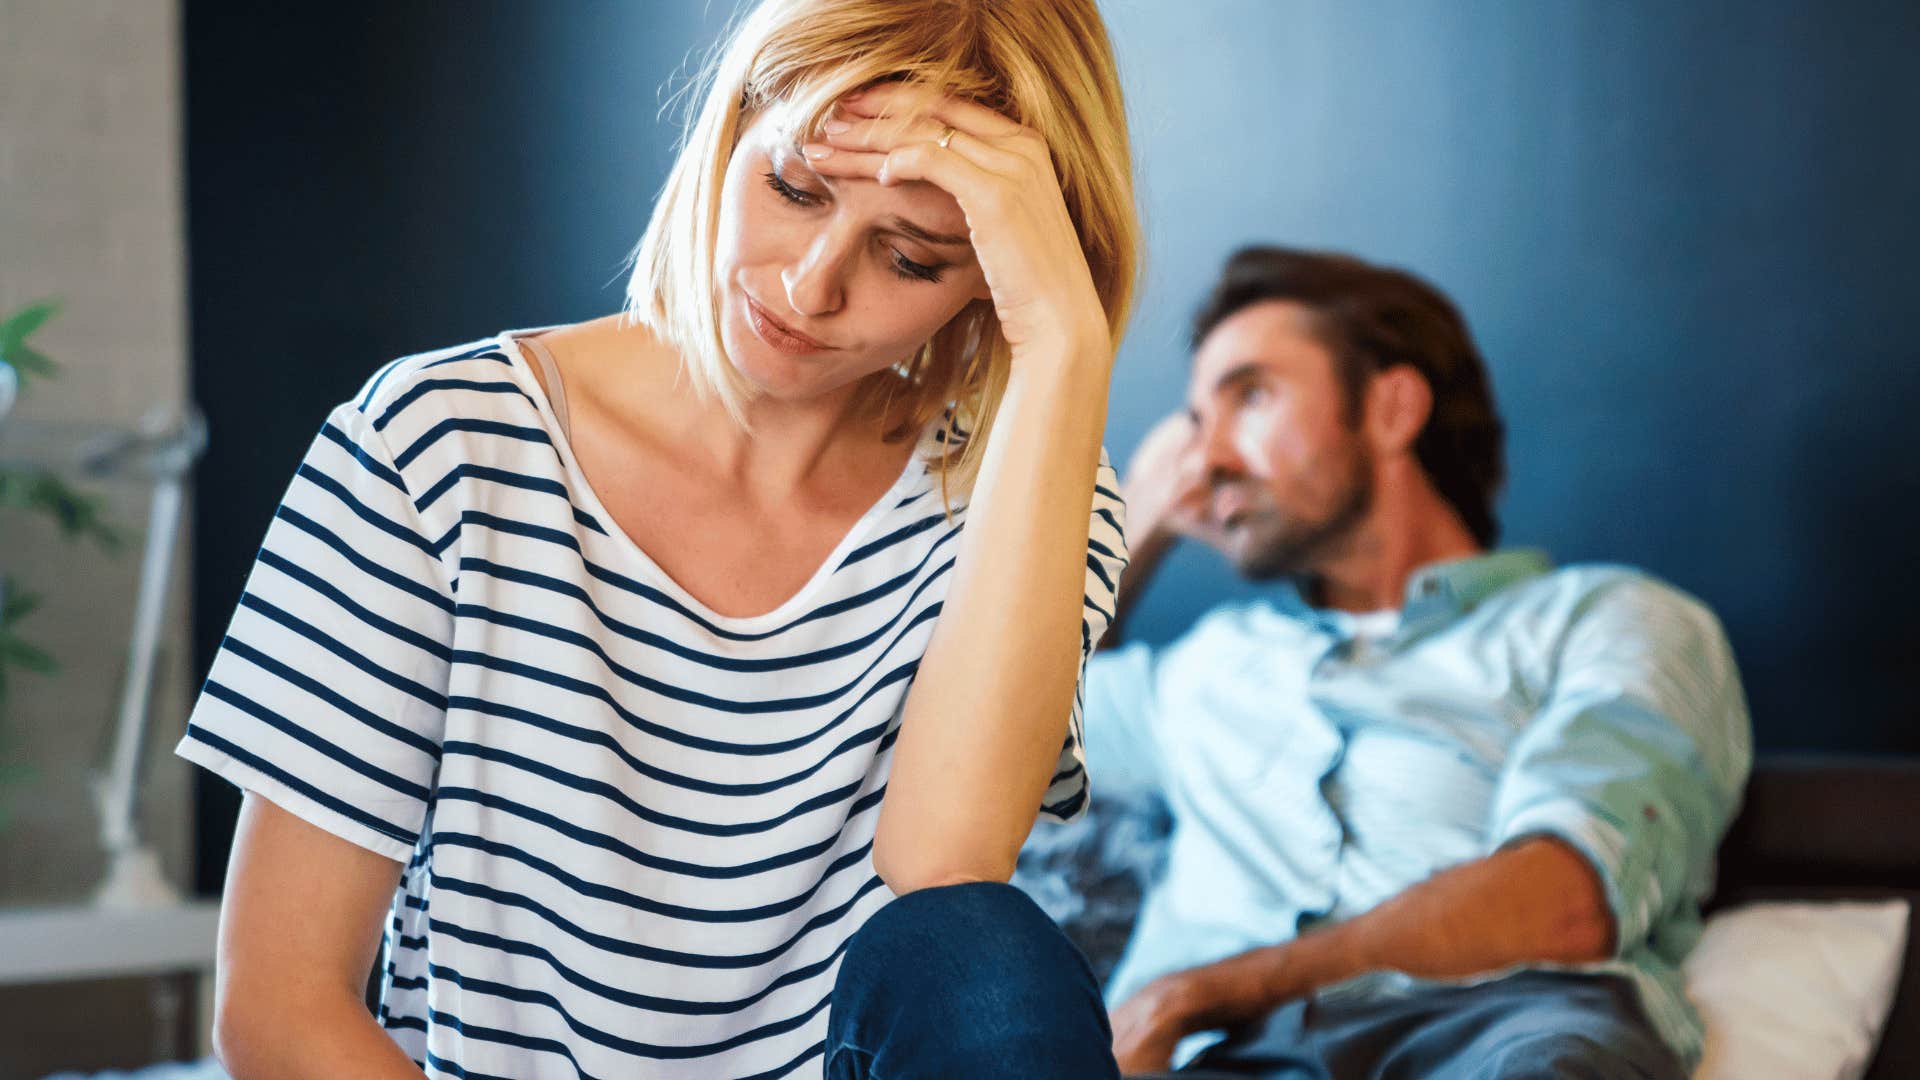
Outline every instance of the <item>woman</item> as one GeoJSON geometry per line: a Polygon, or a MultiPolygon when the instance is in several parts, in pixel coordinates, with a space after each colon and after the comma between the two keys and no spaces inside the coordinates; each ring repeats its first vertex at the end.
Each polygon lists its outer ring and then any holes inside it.
{"type": "Polygon", "coordinates": [[[1090,1],[767,0],[733,31],[640,247],[626,316],[499,336],[390,363],[329,417],[279,510],[178,752],[247,789],[224,899],[215,1045],[235,1076],[629,1076],[1100,1075],[1114,1072],[1097,992],[1076,952],[1004,881],[1038,812],[1068,819],[1084,804],[1076,673],[1107,624],[1124,555],[1116,486],[1100,446],[1113,346],[1128,310],[1137,243],[1123,112],[1106,36],[1090,1]],[[362,981],[385,937],[378,1022],[361,1006],[362,981]]]}

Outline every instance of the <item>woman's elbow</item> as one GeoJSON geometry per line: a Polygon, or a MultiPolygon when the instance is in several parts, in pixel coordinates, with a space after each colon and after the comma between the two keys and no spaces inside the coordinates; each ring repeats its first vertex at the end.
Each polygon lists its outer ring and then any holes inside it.
{"type": "Polygon", "coordinates": [[[1008,882],[1012,876],[1018,852],[1008,856],[980,851],[955,853],[948,845],[916,843],[886,842],[886,837],[876,836],[873,848],[873,862],[876,873],[894,894],[902,895],[922,889],[973,882],[1008,882]]]}

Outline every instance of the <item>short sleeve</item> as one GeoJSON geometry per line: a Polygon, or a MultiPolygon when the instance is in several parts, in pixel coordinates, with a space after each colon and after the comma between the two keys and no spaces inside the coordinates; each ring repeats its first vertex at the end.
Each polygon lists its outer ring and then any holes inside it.
{"type": "Polygon", "coordinates": [[[1084,747],[1085,674],[1095,646],[1112,622],[1120,579],[1128,559],[1124,531],[1125,503],[1119,493],[1118,477],[1102,447],[1089,522],[1081,630],[1080,664],[1066,739],[1050,785],[1042,800],[1041,817],[1063,823],[1078,819],[1086,809],[1089,790],[1084,747]]]}
{"type": "Polygon", "coordinates": [[[438,769],[445,718],[454,606],[451,579],[441,555],[452,539],[431,536],[371,417],[350,402],[333,410],[302,461],[271,523],[176,753],[326,830],[386,857],[405,862],[418,840],[438,769]]]}
{"type": "Polygon", "coordinates": [[[1699,603],[1651,579],[1636,578],[1605,585],[1584,603],[1563,638],[1547,698],[1509,753],[1496,793],[1491,835],[1495,848],[1528,835],[1553,835],[1582,853],[1600,875],[1615,922],[1617,953],[1637,947],[1666,914],[1703,900],[1711,889],[1716,850],[1739,804],[1751,762],[1750,720],[1730,647],[1716,618],[1699,603]]]}

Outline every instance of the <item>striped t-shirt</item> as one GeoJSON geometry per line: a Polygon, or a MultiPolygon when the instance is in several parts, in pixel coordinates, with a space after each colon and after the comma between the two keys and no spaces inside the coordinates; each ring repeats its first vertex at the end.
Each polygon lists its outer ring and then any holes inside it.
{"type": "MultiPolygon", "coordinates": [[[[685,592],[621,531],[586,481],[519,342],[511,335],[391,362],[327,418],[275,515],[177,752],[332,833],[405,864],[386,929],[379,1022],[429,1075],[527,1077],[819,1077],[829,996],[847,938],[893,895],[872,868],[871,846],[904,699],[951,582],[964,501],[949,522],[928,459],[948,436],[950,415],[929,424],[910,463],[800,591],[774,611],[748,618],[717,615],[685,592]]],[[[1125,554],[1116,479],[1103,450],[1090,516],[1081,666],[1110,619],[1125,554]]],[[[1042,813],[1065,821],[1086,803],[1077,689],[1069,731],[1042,813]]]]}

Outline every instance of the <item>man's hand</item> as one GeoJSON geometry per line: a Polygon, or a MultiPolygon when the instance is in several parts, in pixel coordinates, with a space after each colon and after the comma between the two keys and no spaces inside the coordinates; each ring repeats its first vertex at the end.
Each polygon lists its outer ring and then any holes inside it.
{"type": "Polygon", "coordinates": [[[1183,409],[1163,418],[1149,431],[1129,461],[1123,483],[1128,512],[1128,527],[1135,544],[1166,544],[1182,536],[1217,545],[1221,534],[1210,516],[1204,457],[1196,441],[1197,430],[1183,409]]]}
{"type": "Polygon", "coordinates": [[[1287,945],[1254,950],[1208,965],[1172,973],[1147,984],[1110,1014],[1115,1056],[1123,1073],[1167,1071],[1178,1042],[1191,1033],[1233,1026],[1258,1019],[1282,1003],[1283,995],[1275,992],[1279,974],[1288,969],[1283,960],[1287,945]]]}
{"type": "Polygon", "coordinates": [[[1194,995],[1193,979],[1198,969],[1166,975],[1143,987],[1110,1015],[1114,1055],[1123,1074],[1169,1071],[1174,1050],[1182,1037],[1204,1028],[1196,1026],[1191,999],[1194,995]]]}

